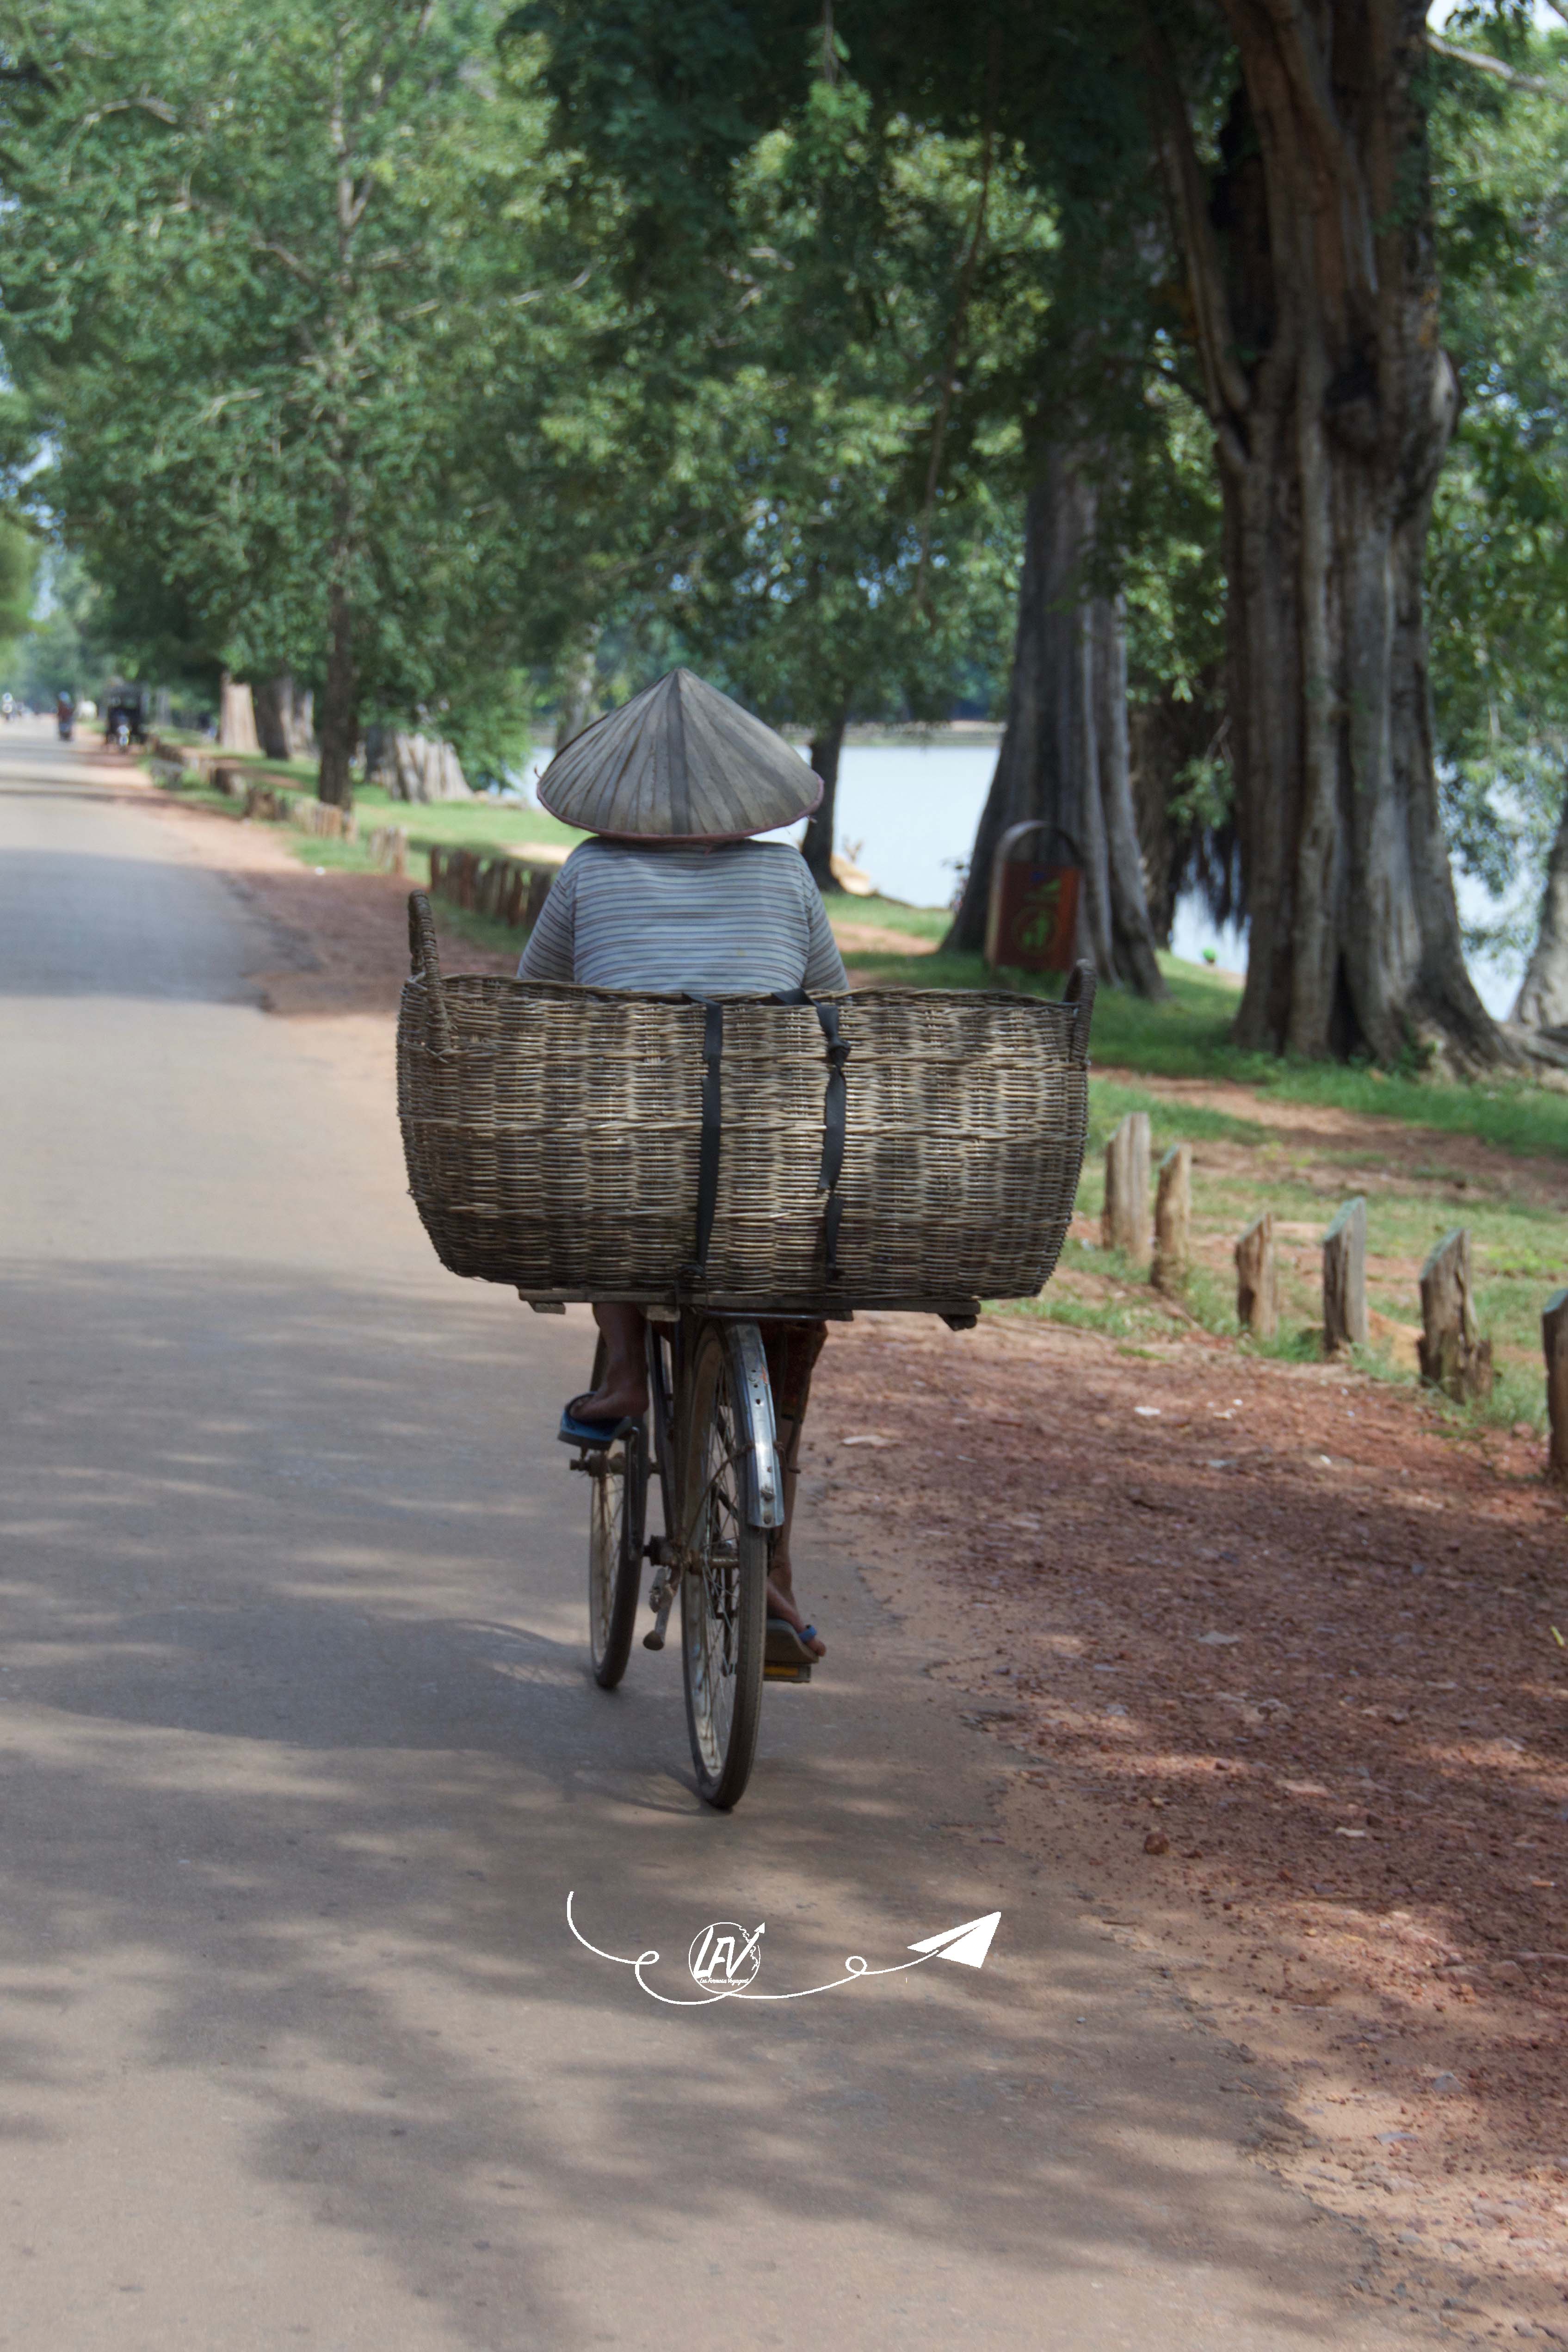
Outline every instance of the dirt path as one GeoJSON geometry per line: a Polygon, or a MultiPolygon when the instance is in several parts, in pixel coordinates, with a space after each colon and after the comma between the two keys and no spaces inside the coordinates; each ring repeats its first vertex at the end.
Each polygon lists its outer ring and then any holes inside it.
{"type": "Polygon", "coordinates": [[[1263,2135],[1265,2158],[1325,2206],[1375,2231],[1384,2291],[1474,2328],[1500,2321],[1568,2342],[1568,2094],[1561,2055],[1568,1998],[1568,1578],[1562,1505],[1542,1486],[1535,1441],[1458,1439],[1407,1394],[1350,1373],[1250,1361],[1216,1341],[1121,1351],[1102,1337],[995,1318],[960,1340],[910,1320],[863,1320],[833,1341],[820,1374],[805,1465],[816,1497],[873,1569],[875,1586],[920,1636],[944,1641],[947,1679],[1006,1766],[995,1833],[1060,1872],[1110,1932],[1178,1974],[1197,2017],[1244,2042],[1286,2097],[1289,2124],[1263,2135]]]}
{"type": "MultiPolygon", "coordinates": [[[[1500,2332],[1568,2343],[1568,2097],[1561,2059],[1568,1973],[1568,1649],[1564,1509],[1542,1484],[1540,1442],[1494,1430],[1463,1438],[1410,1393],[1333,1369],[1260,1362],[1200,1333],[1142,1347],[999,1315],[961,1339],[910,1318],[865,1318],[836,1336],[822,1366],[805,1463],[808,1499],[916,1638],[936,1646],[973,1737],[994,1745],[1002,1788],[989,1836],[1079,1894],[1088,1916],[1181,1987],[1194,2033],[1223,2032],[1247,2052],[1234,2085],[1260,2160],[1372,2237],[1371,2290],[1473,2342],[1500,2332]]],[[[294,1019],[358,1008],[378,1072],[405,961],[404,884],[378,877],[312,873],[269,835],[164,800],[162,814],[186,854],[216,864],[266,921],[278,955],[262,978],[270,1007],[294,1019]]],[[[1334,1153],[1326,1184],[1372,1189],[1392,1170],[1406,1182],[1527,1185],[1543,1206],[1568,1206],[1563,1169],[1513,1160],[1482,1143],[1212,1086],[1137,1078],[1139,1087],[1258,1121],[1293,1151],[1334,1153]]],[[[504,961],[447,939],[449,969],[505,969],[504,961]]]]}

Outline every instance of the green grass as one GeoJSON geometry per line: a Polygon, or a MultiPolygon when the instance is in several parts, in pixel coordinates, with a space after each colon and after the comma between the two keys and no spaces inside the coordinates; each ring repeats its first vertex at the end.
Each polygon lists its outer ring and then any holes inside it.
{"type": "Polygon", "coordinates": [[[835,892],[826,895],[825,902],[831,923],[874,925],[883,930],[900,932],[921,940],[941,941],[952,919],[948,909],[919,908],[876,895],[857,898],[847,893],[835,892]]]}
{"type": "MultiPolygon", "coordinates": [[[[1501,1189],[1488,1198],[1467,1193],[1447,1201],[1394,1181],[1368,1195],[1369,1302],[1376,1311],[1409,1328],[1421,1320],[1416,1271],[1432,1246],[1458,1223],[1470,1232],[1478,1322],[1495,1348],[1497,1386],[1490,1402],[1470,1409],[1473,1420],[1541,1423],[1544,1410],[1539,1320],[1546,1294],[1568,1276],[1568,1239],[1561,1239],[1561,1218],[1501,1189]]],[[[1314,1357],[1321,1306],[1316,1242],[1345,1194],[1311,1181],[1276,1147],[1258,1149],[1241,1168],[1205,1166],[1200,1142],[1193,1181],[1194,1242],[1211,1244],[1194,1265],[1183,1302],[1204,1328],[1221,1336],[1237,1337],[1228,1246],[1246,1223],[1267,1209],[1279,1223],[1308,1228],[1312,1239],[1283,1234],[1279,1240],[1280,1331],[1276,1341],[1245,1343],[1260,1353],[1292,1360],[1314,1357]]],[[[1048,1318],[1119,1334],[1170,1328],[1152,1295],[1086,1301],[1054,1283],[1033,1308],[1048,1318]]],[[[1132,1266],[1116,1255],[1070,1240],[1061,1260],[1063,1274],[1097,1276],[1132,1294],[1146,1283],[1147,1268],[1132,1266]]],[[[1103,1202],[1103,1158],[1090,1149],[1076,1203],[1079,1217],[1097,1219],[1103,1202]]],[[[1108,1132],[1131,1089],[1091,1080],[1091,1131],[1108,1132]]],[[[1165,1106],[1173,1137],[1188,1125],[1184,1106],[1165,1106]]],[[[1414,1375],[1381,1361],[1384,1376],[1409,1381],[1414,1375]]],[[[1368,1350],[1365,1369],[1380,1369],[1380,1350],[1368,1350]]]]}
{"type": "MultiPolygon", "coordinates": [[[[356,783],[353,802],[362,830],[383,824],[401,824],[418,841],[482,849],[492,845],[499,848],[541,844],[572,845],[586,836],[542,811],[479,794],[470,800],[434,803],[412,803],[394,799],[383,788],[356,783]]],[[[221,763],[254,772],[258,782],[273,779],[314,797],[317,769],[314,760],[274,761],[259,753],[223,752],[221,763]]],[[[201,800],[204,804],[228,805],[223,799],[180,784],[183,796],[201,800]]],[[[215,748],[202,737],[176,730],[168,739],[211,751],[215,748]]]]}
{"type": "Polygon", "coordinates": [[[1152,1147],[1156,1158],[1176,1142],[1226,1141],[1256,1146],[1265,1144],[1270,1132],[1263,1123],[1200,1105],[1173,1102],[1114,1079],[1090,1076],[1089,1150],[1100,1150],[1114,1129],[1128,1113],[1142,1111],[1150,1117],[1152,1147]]]}
{"type": "Polygon", "coordinates": [[[535,845],[574,845],[586,836],[542,811],[482,796],[468,801],[413,804],[392,799],[382,788],[358,785],[353,797],[362,830],[383,824],[405,825],[415,841],[483,850],[492,845],[498,849],[535,845]]]}
{"type": "MultiPolygon", "coordinates": [[[[1102,988],[1096,1001],[1092,1055],[1099,1066],[1158,1076],[1232,1081],[1286,1100],[1384,1117],[1438,1132],[1474,1135],[1513,1154],[1568,1158],[1568,1097],[1526,1081],[1500,1078],[1482,1086],[1389,1073],[1365,1066],[1309,1063],[1240,1051],[1228,1041],[1239,999],[1233,986],[1167,954],[1160,961],[1171,992],[1167,1002],[1154,1005],[1126,992],[1102,988]]],[[[845,961],[858,977],[883,986],[963,988],[1005,986],[1052,997],[1060,993],[1057,977],[991,971],[978,956],[903,956],[883,951],[853,951],[845,961]]]]}

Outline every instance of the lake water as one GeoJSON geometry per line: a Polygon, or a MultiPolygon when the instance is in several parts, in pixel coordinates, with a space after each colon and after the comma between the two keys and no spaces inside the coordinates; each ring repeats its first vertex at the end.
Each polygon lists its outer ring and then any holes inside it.
{"type": "MultiPolygon", "coordinates": [[[[837,841],[886,896],[920,907],[946,906],[952,902],[995,767],[996,745],[945,744],[847,746],[842,753],[836,819],[837,841]]],[[[1196,963],[1210,950],[1219,969],[1246,971],[1246,933],[1215,926],[1201,901],[1190,896],[1178,902],[1171,942],[1173,952],[1196,963]]],[[[1500,1015],[1509,1012],[1521,977],[1517,960],[1478,956],[1468,959],[1472,979],[1489,1011],[1500,1015]]],[[[1457,875],[1461,918],[1471,925],[1496,919],[1500,908],[1479,884],[1457,875]]],[[[544,751],[531,761],[524,782],[531,788],[550,754],[544,751]]],[[[780,837],[799,838],[797,826],[780,837]]]]}

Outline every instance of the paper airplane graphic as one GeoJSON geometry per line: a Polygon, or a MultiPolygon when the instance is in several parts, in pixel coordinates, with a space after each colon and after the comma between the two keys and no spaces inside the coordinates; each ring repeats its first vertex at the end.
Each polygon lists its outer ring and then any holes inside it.
{"type": "Polygon", "coordinates": [[[978,1969],[984,1965],[1001,1916],[998,1910],[908,1946],[908,1949],[978,1969]]]}

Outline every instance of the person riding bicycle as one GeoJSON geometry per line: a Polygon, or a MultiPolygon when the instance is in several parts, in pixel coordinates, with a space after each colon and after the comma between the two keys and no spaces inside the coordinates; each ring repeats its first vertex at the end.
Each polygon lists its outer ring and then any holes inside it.
{"type": "MultiPolygon", "coordinates": [[[[793,845],[752,837],[790,824],[816,806],[823,786],[786,743],[742,708],[682,667],[574,738],[553,759],[537,788],[542,805],[591,835],[572,851],[550,891],[518,966],[519,979],[643,993],[675,993],[704,998],[846,992],[848,980],[815,882],[793,845]]],[[[768,1583],[768,1615],[793,1628],[805,1654],[816,1660],[826,1648],[795,1603],[790,1543],[801,1427],[826,1324],[763,1319],[759,1326],[765,1346],[785,1480],[784,1524],[773,1544],[768,1583]]],[[[633,1303],[597,1302],[593,1309],[607,1351],[603,1384],[568,1405],[573,1419],[602,1424],[644,1414],[648,1407],[643,1310],[633,1303]]]]}

